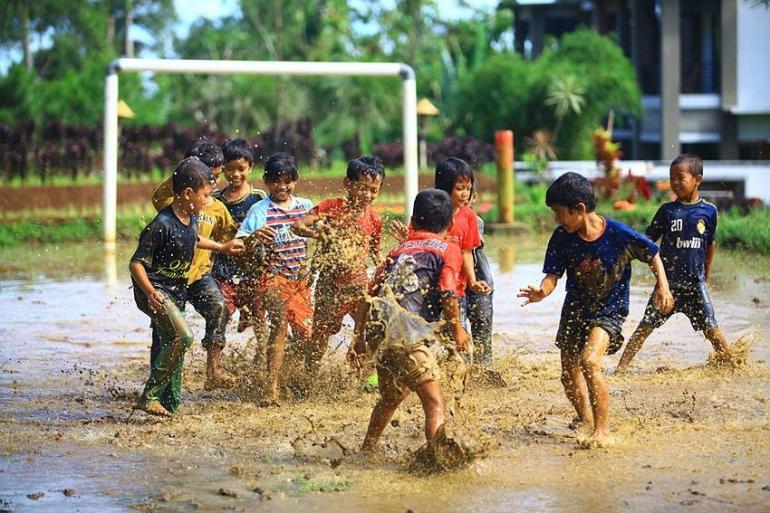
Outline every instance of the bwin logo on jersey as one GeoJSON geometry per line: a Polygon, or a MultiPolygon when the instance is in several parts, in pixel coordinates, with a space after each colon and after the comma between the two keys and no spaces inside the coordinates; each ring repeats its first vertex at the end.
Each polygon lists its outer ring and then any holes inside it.
{"type": "Polygon", "coordinates": [[[676,243],[676,248],[679,249],[685,248],[686,249],[701,249],[701,239],[697,237],[692,238],[683,240],[678,237],[676,243]]]}

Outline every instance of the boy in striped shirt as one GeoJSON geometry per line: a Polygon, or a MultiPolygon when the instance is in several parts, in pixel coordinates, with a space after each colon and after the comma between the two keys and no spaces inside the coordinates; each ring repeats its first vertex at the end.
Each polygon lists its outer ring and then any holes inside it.
{"type": "Polygon", "coordinates": [[[278,385],[284,357],[288,326],[290,326],[296,340],[305,347],[311,341],[312,309],[305,265],[307,258],[307,239],[292,232],[292,225],[305,217],[313,206],[310,200],[292,196],[299,176],[295,159],[286,153],[276,153],[269,157],[265,164],[263,179],[268,189],[269,197],[255,204],[250,208],[235,237],[254,237],[265,246],[266,260],[264,273],[260,276],[257,288],[255,305],[267,313],[270,326],[268,346],[267,365],[269,388],[267,398],[261,402],[263,406],[278,405],[278,385]]]}

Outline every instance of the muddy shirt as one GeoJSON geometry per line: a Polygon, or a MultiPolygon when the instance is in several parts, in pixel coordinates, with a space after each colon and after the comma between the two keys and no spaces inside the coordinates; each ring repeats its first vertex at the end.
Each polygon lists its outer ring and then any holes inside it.
{"type": "Polygon", "coordinates": [[[139,262],[145,267],[149,279],[153,286],[176,299],[184,303],[187,283],[187,274],[192,261],[198,234],[197,217],[192,215],[190,223],[186,225],[180,222],[170,206],[162,209],[150,223],[145,227],[140,236],[138,247],[130,260],[139,262]]]}
{"type": "Polygon", "coordinates": [[[264,226],[268,226],[276,232],[275,240],[266,246],[268,254],[268,265],[271,273],[291,279],[300,279],[304,273],[307,256],[307,238],[298,235],[291,231],[292,225],[306,216],[310,211],[313,205],[309,199],[292,197],[290,206],[286,208],[281,207],[269,198],[263,200],[254,205],[249,211],[237,233],[236,237],[247,237],[264,226]]]}
{"type": "Polygon", "coordinates": [[[658,252],[658,246],[643,235],[617,221],[605,217],[605,229],[599,238],[593,241],[586,241],[576,233],[569,233],[561,226],[557,227],[548,243],[543,270],[544,273],[561,277],[566,269],[567,276],[565,304],[572,304],[597,315],[616,314],[628,315],[629,302],[629,288],[631,273],[631,260],[635,259],[649,263],[658,252]]]}
{"type": "Polygon", "coordinates": [[[458,246],[440,238],[434,233],[418,230],[412,233],[409,238],[389,253],[378,274],[380,276],[375,281],[381,284],[379,293],[383,293],[388,288],[393,291],[397,301],[403,308],[424,318],[429,321],[436,321],[440,315],[440,297],[456,295],[458,278],[462,265],[462,257],[458,246]]]}
{"type": "MultiPolygon", "coordinates": [[[[242,223],[251,207],[268,196],[260,189],[253,188],[249,193],[238,199],[229,202],[224,196],[225,190],[218,191],[214,194],[214,198],[222,202],[229,212],[231,216],[236,228],[242,223]]],[[[248,273],[226,256],[222,254],[218,254],[215,256],[212,274],[219,279],[234,281],[239,281],[249,277],[248,273]]]]}
{"type": "Polygon", "coordinates": [[[647,236],[654,240],[661,239],[661,257],[668,280],[672,285],[705,283],[705,263],[708,246],[714,241],[717,227],[717,210],[714,205],[702,199],[692,204],[688,204],[677,201],[666,203],[660,207],[646,231],[647,236]]]}
{"type": "Polygon", "coordinates": [[[314,266],[320,273],[341,286],[352,283],[367,283],[367,263],[369,255],[379,255],[383,222],[378,214],[374,212],[370,206],[366,207],[363,212],[354,218],[343,198],[323,200],[309,212],[326,223],[331,234],[329,238],[319,241],[314,259],[314,266]]]}

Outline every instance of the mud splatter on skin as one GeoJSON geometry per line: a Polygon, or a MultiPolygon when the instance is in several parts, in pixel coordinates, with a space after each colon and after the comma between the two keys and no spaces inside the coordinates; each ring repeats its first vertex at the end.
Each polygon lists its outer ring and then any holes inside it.
{"type": "MultiPolygon", "coordinates": [[[[34,284],[24,289],[0,289],[0,302],[16,305],[17,320],[2,326],[0,349],[0,455],[0,506],[19,511],[27,493],[46,492],[35,507],[61,501],[58,511],[77,506],[107,511],[133,505],[136,511],[221,511],[225,508],[273,511],[321,510],[346,511],[499,511],[514,503],[520,511],[766,511],[770,495],[770,365],[759,360],[732,371],[705,367],[708,344],[684,319],[674,318],[651,337],[627,376],[608,376],[611,399],[611,425],[619,440],[615,448],[590,451],[575,450],[580,430],[567,429],[573,415],[559,382],[558,354],[551,346],[558,316],[558,300],[528,313],[527,324],[520,324],[518,305],[502,303],[494,347],[503,348],[490,373],[471,366],[463,407],[468,432],[489,444],[488,456],[462,470],[423,477],[409,472],[412,452],[422,444],[422,409],[414,396],[403,404],[399,426],[385,429],[382,455],[373,462],[356,454],[377,395],[361,392],[363,377],[349,370],[338,353],[324,361],[317,380],[301,400],[289,393],[283,408],[257,408],[258,391],[245,385],[259,382],[252,361],[256,349],[234,335],[228,342],[223,364],[243,382],[239,390],[210,392],[203,391],[205,357],[198,341],[187,357],[181,415],[165,421],[128,410],[147,374],[149,335],[144,318],[133,324],[121,324],[134,307],[128,300],[109,306],[116,292],[105,301],[103,322],[96,311],[81,319],[81,298],[94,298],[80,281],[66,285],[48,284],[45,295],[34,284]],[[336,468],[324,454],[297,458],[292,442],[308,434],[313,443],[334,439],[351,452],[336,468]],[[45,298],[46,325],[39,330],[26,304],[45,298]],[[78,490],[74,498],[56,492],[65,488],[78,490]],[[236,492],[237,498],[218,495],[219,488],[236,492]],[[50,318],[68,322],[50,325],[50,318]]],[[[766,327],[767,306],[741,309],[740,297],[767,297],[770,287],[767,281],[735,280],[731,272],[714,275],[717,317],[727,325],[728,336],[754,323],[766,327]]],[[[643,281],[632,289],[632,312],[641,312],[650,292],[643,281]]],[[[502,275],[497,292],[504,295],[530,276],[502,275]]],[[[763,328],[750,353],[762,361],[768,353],[767,331],[763,328]]],[[[617,359],[606,359],[609,370],[617,359]]],[[[635,328],[631,317],[625,328],[635,328]]]]}

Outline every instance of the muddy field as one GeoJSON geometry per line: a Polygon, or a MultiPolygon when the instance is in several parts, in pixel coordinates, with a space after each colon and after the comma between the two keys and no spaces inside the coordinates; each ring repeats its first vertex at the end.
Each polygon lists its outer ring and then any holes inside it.
{"type": "MultiPolygon", "coordinates": [[[[380,455],[368,459],[357,453],[376,395],[363,389],[363,378],[344,367],[339,353],[326,360],[321,377],[306,399],[287,400],[282,408],[258,408],[259,370],[253,365],[254,347],[249,335],[230,332],[224,365],[241,378],[241,389],[206,393],[203,389],[204,354],[198,342],[186,357],[182,412],[173,419],[159,420],[130,410],[147,374],[150,337],[147,319],[133,307],[126,271],[126,251],[113,262],[99,254],[97,246],[2,250],[0,254],[0,309],[5,315],[0,330],[0,511],[336,511],[412,512],[450,511],[622,512],[627,511],[770,511],[770,260],[722,252],[718,255],[712,289],[717,315],[730,341],[751,342],[750,363],[734,372],[705,367],[710,347],[682,316],[676,316],[650,338],[626,377],[610,376],[611,426],[618,438],[616,447],[581,451],[576,441],[585,434],[567,429],[573,416],[559,383],[558,353],[553,346],[564,284],[547,301],[522,309],[514,296],[517,288],[539,279],[543,239],[492,240],[488,244],[496,273],[495,374],[473,369],[470,389],[463,401],[466,421],[454,428],[485,447],[486,454],[466,468],[427,476],[410,470],[411,454],[422,444],[422,411],[413,397],[400,410],[398,426],[386,429],[380,455]]],[[[641,316],[652,282],[645,268],[635,266],[631,310],[623,332],[628,337],[641,316]]],[[[195,334],[203,333],[201,319],[187,308],[195,334]]],[[[331,344],[345,350],[349,328],[331,344]]],[[[607,371],[613,370],[619,355],[605,358],[607,371]]]]}

